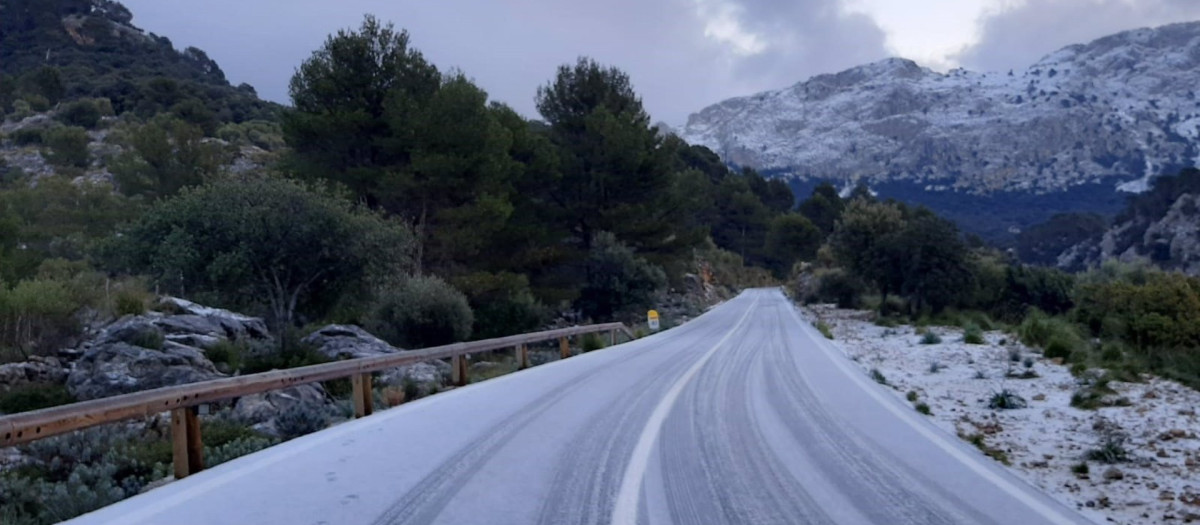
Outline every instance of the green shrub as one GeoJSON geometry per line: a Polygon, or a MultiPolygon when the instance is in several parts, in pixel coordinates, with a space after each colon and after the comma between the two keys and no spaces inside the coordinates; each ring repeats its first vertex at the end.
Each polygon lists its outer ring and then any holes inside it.
{"type": "Polygon", "coordinates": [[[278,443],[277,439],[261,436],[250,436],[236,439],[220,445],[205,445],[204,456],[206,467],[212,467],[223,463],[270,447],[278,443]]]}
{"type": "Polygon", "coordinates": [[[76,401],[64,385],[31,385],[16,388],[0,395],[0,412],[7,414],[13,414],[68,404],[76,401]]]}
{"type": "Polygon", "coordinates": [[[1103,424],[1099,432],[1099,440],[1096,448],[1090,450],[1085,454],[1086,459],[1110,464],[1129,460],[1129,453],[1126,446],[1129,439],[1127,434],[1109,424],[1103,424]]]}
{"type": "Polygon", "coordinates": [[[38,145],[43,144],[45,139],[43,131],[39,129],[26,128],[17,130],[9,134],[9,138],[13,141],[15,145],[20,146],[38,145]]]}
{"type": "Polygon", "coordinates": [[[330,417],[321,407],[313,407],[298,403],[282,412],[275,420],[276,428],[284,440],[288,440],[322,430],[328,426],[330,417]]]}
{"type": "Polygon", "coordinates": [[[532,295],[527,276],[508,272],[494,273],[478,272],[453,279],[452,283],[455,287],[467,294],[470,305],[474,313],[474,323],[471,336],[476,339],[487,339],[535,331],[542,326],[549,316],[547,308],[532,295]]]}
{"type": "Polygon", "coordinates": [[[280,369],[288,369],[330,362],[329,358],[317,351],[314,346],[301,343],[294,330],[280,336],[280,342],[276,345],[264,345],[260,347],[248,349],[247,354],[243,358],[242,373],[251,374],[280,369]]]}
{"type": "Polygon", "coordinates": [[[1044,356],[1051,359],[1060,358],[1066,361],[1070,361],[1071,356],[1075,351],[1075,346],[1069,338],[1059,335],[1055,335],[1045,347],[1044,352],[1044,356]]]}
{"type": "Polygon", "coordinates": [[[114,296],[114,302],[113,306],[115,315],[119,317],[127,315],[140,315],[146,313],[148,305],[153,298],[152,294],[146,290],[140,282],[126,282],[118,287],[114,296]]]}
{"type": "Polygon", "coordinates": [[[1020,340],[1025,344],[1042,348],[1047,358],[1061,358],[1067,361],[1072,354],[1086,347],[1085,342],[1076,329],[1071,323],[1061,318],[1052,318],[1038,310],[1032,308],[1017,329],[1020,340]]]}
{"type": "Polygon", "coordinates": [[[927,403],[921,402],[915,405],[915,409],[920,413],[926,415],[932,415],[931,409],[927,403]]]}
{"type": "Polygon", "coordinates": [[[977,325],[972,323],[967,325],[968,326],[964,329],[963,342],[967,344],[978,345],[985,344],[985,341],[982,329],[977,325]]]}
{"type": "Polygon", "coordinates": [[[992,409],[996,409],[1005,410],[1026,408],[1028,406],[1026,400],[1017,394],[1006,389],[1003,389],[999,392],[994,393],[987,406],[992,409]]]}
{"type": "Polygon", "coordinates": [[[397,285],[389,286],[379,292],[365,326],[368,331],[396,346],[404,348],[421,348],[447,344],[469,339],[474,317],[467,300],[463,294],[437,277],[412,277],[397,285]]]}
{"type": "Polygon", "coordinates": [[[148,349],[157,350],[162,350],[165,343],[165,336],[161,331],[155,330],[142,330],[130,337],[126,342],[132,345],[148,349]]]}
{"type": "Polygon", "coordinates": [[[602,232],[595,236],[587,261],[587,280],[575,305],[587,317],[598,320],[609,320],[619,313],[645,309],[653,305],[655,295],[667,285],[666,274],[662,268],[636,255],[632,248],[622,243],[612,233],[602,232]]]}
{"type": "Polygon", "coordinates": [[[815,324],[815,326],[820,333],[828,339],[833,340],[834,336],[829,325],[823,321],[819,320],[815,324]]]}
{"type": "Polygon", "coordinates": [[[14,349],[22,358],[32,355],[45,355],[58,350],[66,341],[79,332],[79,324],[73,315],[81,306],[72,294],[67,284],[59,280],[40,278],[20,281],[9,290],[0,282],[0,328],[0,348],[14,349]]]}
{"type": "Polygon", "coordinates": [[[88,143],[89,139],[85,129],[78,127],[63,127],[50,130],[45,137],[45,142],[52,152],[47,159],[54,166],[86,168],[89,163],[88,143]]]}
{"type": "Polygon", "coordinates": [[[915,391],[909,391],[906,395],[906,399],[910,402],[916,402],[918,399],[918,393],[915,391]]]}
{"type": "Polygon", "coordinates": [[[1084,461],[1079,462],[1071,467],[1071,471],[1075,474],[1082,476],[1088,475],[1090,471],[1089,465],[1084,461]]]}
{"type": "Polygon", "coordinates": [[[583,352],[589,352],[605,348],[605,345],[600,335],[593,333],[583,335],[581,345],[583,352]]]}
{"type": "Polygon", "coordinates": [[[234,373],[242,369],[249,351],[248,346],[243,343],[223,339],[204,350],[205,356],[220,370],[225,373],[234,373]]]}
{"type": "Polygon", "coordinates": [[[834,303],[840,308],[852,309],[861,307],[863,303],[863,296],[867,289],[867,285],[860,279],[841,269],[836,269],[818,274],[819,282],[817,289],[817,301],[824,303],[834,303]]]}
{"type": "Polygon", "coordinates": [[[78,100],[73,102],[65,104],[57,113],[56,118],[68,126],[76,126],[87,129],[91,129],[95,128],[101,118],[101,110],[93,100],[78,100]]]}
{"type": "Polygon", "coordinates": [[[869,373],[870,377],[876,382],[880,384],[885,386],[889,385],[888,381],[882,372],[876,368],[872,368],[869,373]]]}

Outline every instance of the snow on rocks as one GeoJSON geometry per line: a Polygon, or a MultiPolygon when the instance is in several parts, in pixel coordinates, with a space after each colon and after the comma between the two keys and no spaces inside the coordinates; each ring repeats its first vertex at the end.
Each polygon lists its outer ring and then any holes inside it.
{"type": "Polygon", "coordinates": [[[1014,473],[1096,521],[1129,524],[1184,523],[1200,519],[1200,392],[1170,381],[1150,377],[1143,383],[1110,382],[1117,406],[1086,410],[1071,407],[1071,398],[1085,380],[1072,375],[1068,368],[1017,342],[1013,336],[999,332],[986,332],[984,345],[965,345],[960,328],[929,327],[943,342],[925,345],[913,326],[883,327],[871,323],[871,314],[819,305],[804,310],[810,321],[821,319],[833,329],[833,343],[867,373],[878,369],[896,395],[928,404],[934,424],[971,442],[993,458],[1006,461],[1014,473]],[[1128,460],[1110,464],[1087,458],[1092,451],[1102,450],[1106,439],[1128,452],[1128,460]],[[994,395],[1006,390],[1026,400],[1028,408],[1008,410],[988,408],[994,395]]]}

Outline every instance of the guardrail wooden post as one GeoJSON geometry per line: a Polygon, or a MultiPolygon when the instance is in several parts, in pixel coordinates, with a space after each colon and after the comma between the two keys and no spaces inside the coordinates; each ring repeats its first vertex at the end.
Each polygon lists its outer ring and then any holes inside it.
{"type": "Polygon", "coordinates": [[[172,409],[171,413],[172,423],[171,432],[173,447],[173,460],[175,479],[182,479],[191,474],[199,472],[204,469],[203,452],[200,424],[197,412],[197,406],[172,409]]]}
{"type": "Polygon", "coordinates": [[[529,360],[527,348],[525,344],[521,344],[516,347],[516,357],[518,369],[521,370],[529,368],[529,360]]]}
{"type": "Polygon", "coordinates": [[[565,336],[560,338],[560,358],[565,359],[569,358],[571,354],[570,353],[569,338],[565,336]]]}
{"type": "Polygon", "coordinates": [[[467,362],[465,356],[465,355],[455,355],[452,359],[452,381],[457,386],[464,386],[469,383],[467,362]]]}
{"type": "Polygon", "coordinates": [[[214,402],[319,382],[359,377],[356,395],[356,413],[368,414],[373,410],[371,380],[367,374],[434,360],[454,359],[453,373],[456,383],[464,385],[469,381],[467,354],[500,350],[519,346],[521,366],[527,368],[531,365],[527,345],[559,339],[564,358],[570,356],[569,338],[589,334],[598,334],[616,329],[632,341],[635,335],[619,322],[600,325],[571,327],[464,343],[456,343],[419,350],[319,364],[155,389],[14,414],[0,415],[0,447],[10,447],[103,424],[141,418],[167,411],[172,413],[173,466],[179,479],[204,469],[200,423],[196,407],[214,402]]]}
{"type": "Polygon", "coordinates": [[[609,346],[615,346],[617,343],[617,339],[616,330],[614,329],[615,330],[610,330],[609,335],[609,346]]]}
{"type": "Polygon", "coordinates": [[[373,382],[371,373],[357,374],[352,377],[353,397],[355,418],[361,418],[373,414],[373,382]]]}

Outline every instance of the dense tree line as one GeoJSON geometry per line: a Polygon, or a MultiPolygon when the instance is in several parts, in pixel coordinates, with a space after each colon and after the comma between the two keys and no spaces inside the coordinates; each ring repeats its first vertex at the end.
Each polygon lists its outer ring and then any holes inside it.
{"type": "Polygon", "coordinates": [[[295,108],[283,114],[283,132],[291,152],[283,166],[296,177],[341,183],[366,205],[413,225],[416,273],[438,275],[461,287],[477,310],[476,331],[491,334],[504,331],[496,325],[515,323],[514,330],[534,325],[546,307],[578,306],[587,317],[602,318],[649,305],[656,291],[680,279],[693,265],[694,254],[709,238],[753,264],[770,267],[785,276],[798,258],[813,253],[818,230],[801,215],[789,214],[795,200],[786,185],[749,171],[733,172],[707,149],[691,146],[653,127],[626,73],[585,58],[563,66],[536,94],[536,106],[543,120],[530,122],[505,105],[489,101],[486,93],[461,72],[442,72],[413,47],[407,34],[368,16],[359,30],[340,31],[299,68],[290,85],[295,108]]]}
{"type": "MultiPolygon", "coordinates": [[[[101,58],[138,52],[137,65],[112,71],[140,76],[137,103],[88,89],[89,80],[66,68],[6,63],[9,121],[43,110],[54,119],[20,129],[6,138],[19,147],[38,147],[59,175],[32,183],[33,176],[0,163],[0,278],[10,292],[0,304],[0,319],[41,320],[38,341],[0,343],[19,354],[59,344],[79,323],[68,315],[84,305],[110,314],[138,310],[132,298],[150,288],[268,317],[277,329],[328,321],[361,323],[401,346],[418,346],[534,330],[562,310],[576,309],[585,317],[603,321],[647,308],[701,267],[729,282],[752,278],[747,267],[766,268],[783,278],[798,260],[811,258],[828,232],[829,201],[809,202],[804,213],[796,212],[789,187],[748,170],[731,170],[713,153],[653,127],[626,73],[585,58],[564,65],[534,94],[542,120],[531,120],[492,100],[461,71],[442,72],[410,44],[407,34],[368,16],[361,27],[334,35],[299,67],[290,87],[294,105],[278,121],[248,120],[216,107],[233,101],[215,64],[200,77],[148,59],[150,51],[119,40],[76,51],[101,58]],[[227,169],[241,146],[285,153],[279,163],[247,172],[227,169]],[[99,165],[112,174],[112,185],[82,177],[99,165]],[[111,292],[97,298],[82,292],[81,283],[100,283],[111,292]],[[199,85],[209,85],[213,100],[192,96],[199,85]],[[30,293],[40,285],[65,292],[40,294],[30,293]]],[[[19,5],[0,38],[25,40],[55,17],[82,14],[75,2],[19,5]]],[[[126,19],[115,3],[103,20],[126,19]]]]}

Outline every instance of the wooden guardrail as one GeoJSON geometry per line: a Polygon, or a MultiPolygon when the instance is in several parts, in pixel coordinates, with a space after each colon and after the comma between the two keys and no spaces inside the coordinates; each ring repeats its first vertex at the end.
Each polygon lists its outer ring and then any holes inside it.
{"type": "Polygon", "coordinates": [[[203,448],[197,407],[213,402],[305,384],[351,377],[355,418],[373,413],[372,372],[439,359],[452,358],[453,381],[460,386],[467,383],[466,354],[514,348],[519,369],[529,367],[527,344],[558,339],[562,358],[570,357],[568,338],[585,334],[608,332],[611,344],[615,344],[618,331],[633,340],[633,333],[622,323],[610,323],[560,329],[471,342],[458,343],[413,351],[341,361],[149,390],[0,417],[0,447],[8,447],[98,425],[145,417],[170,411],[172,420],[171,429],[175,478],[179,479],[204,469],[203,448]]]}

